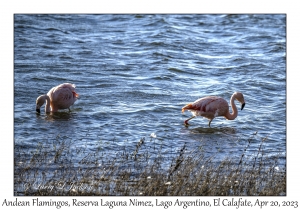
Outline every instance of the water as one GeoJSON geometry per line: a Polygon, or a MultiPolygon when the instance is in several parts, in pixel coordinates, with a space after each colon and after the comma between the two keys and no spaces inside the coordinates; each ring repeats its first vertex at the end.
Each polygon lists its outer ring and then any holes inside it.
{"type": "Polygon", "coordinates": [[[262,140],[267,137],[264,146],[265,155],[278,156],[284,163],[286,154],[286,15],[280,15],[161,15],[26,15],[16,14],[14,18],[14,139],[15,145],[33,149],[40,143],[52,145],[58,137],[71,139],[76,148],[86,147],[88,151],[95,151],[99,141],[106,152],[113,154],[126,147],[128,151],[134,151],[137,142],[145,136],[146,145],[159,144],[165,156],[178,155],[178,151],[186,144],[186,150],[191,151],[200,147],[206,155],[213,155],[220,159],[227,157],[239,157],[248,143],[248,139],[253,139],[248,152],[256,151],[262,140]],[[223,97],[228,101],[235,90],[244,93],[246,105],[235,120],[229,121],[221,117],[213,120],[209,129],[207,119],[201,117],[191,120],[189,128],[183,125],[184,120],[191,116],[190,112],[181,113],[181,107],[203,96],[216,95],[223,97]],[[46,115],[43,111],[40,116],[35,114],[35,100],[39,95],[47,93],[52,87],[65,82],[74,83],[80,96],[79,100],[71,107],[71,114],[66,109],[54,115],[46,115]],[[152,133],[156,134],[156,138],[149,138],[152,133]]]}

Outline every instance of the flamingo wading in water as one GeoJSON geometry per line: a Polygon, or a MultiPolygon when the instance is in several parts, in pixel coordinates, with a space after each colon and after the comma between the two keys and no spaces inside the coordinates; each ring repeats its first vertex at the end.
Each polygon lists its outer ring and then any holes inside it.
{"type": "Polygon", "coordinates": [[[36,110],[39,114],[40,112],[40,107],[46,102],[45,108],[45,112],[47,113],[52,112],[56,112],[60,109],[69,109],[69,112],[70,111],[69,107],[72,106],[79,96],[75,91],[75,85],[73,84],[68,83],[64,83],[50,89],[48,93],[44,95],[39,96],[36,101],[36,110]]]}
{"type": "Polygon", "coordinates": [[[233,120],[237,117],[238,113],[237,108],[234,102],[234,99],[238,101],[242,104],[241,109],[242,110],[243,109],[245,105],[245,101],[242,93],[238,92],[235,92],[231,97],[230,102],[232,109],[232,113],[229,112],[229,107],[227,101],[220,97],[214,96],[210,96],[202,98],[199,99],[192,103],[188,104],[182,108],[182,113],[183,111],[188,110],[192,112],[193,116],[190,118],[184,121],[184,125],[189,125],[188,122],[190,120],[197,116],[202,116],[209,119],[209,128],[211,123],[211,122],[214,118],[219,116],[223,116],[228,120],[233,120]]]}

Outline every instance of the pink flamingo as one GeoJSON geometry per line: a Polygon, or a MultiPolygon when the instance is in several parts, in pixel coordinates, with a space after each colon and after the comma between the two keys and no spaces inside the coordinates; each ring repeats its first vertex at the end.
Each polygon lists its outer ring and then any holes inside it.
{"type": "Polygon", "coordinates": [[[238,92],[236,92],[231,96],[230,103],[233,111],[231,114],[229,111],[229,107],[227,102],[223,98],[215,96],[210,96],[202,98],[199,99],[192,103],[188,104],[182,108],[182,113],[186,110],[188,110],[192,112],[193,116],[190,118],[184,121],[184,125],[189,125],[188,122],[190,120],[197,116],[202,116],[209,119],[209,128],[211,122],[214,118],[219,116],[223,116],[228,120],[233,120],[237,117],[238,113],[237,108],[234,102],[235,99],[241,103],[242,104],[241,109],[242,110],[243,109],[245,105],[245,101],[242,93],[238,92]]]}
{"type": "Polygon", "coordinates": [[[56,112],[60,109],[69,109],[69,112],[70,111],[69,107],[72,106],[79,96],[75,91],[75,84],[65,83],[52,88],[47,94],[39,96],[36,101],[36,110],[39,114],[40,112],[40,108],[45,102],[46,100],[45,112],[47,113],[52,112],[56,112]]]}

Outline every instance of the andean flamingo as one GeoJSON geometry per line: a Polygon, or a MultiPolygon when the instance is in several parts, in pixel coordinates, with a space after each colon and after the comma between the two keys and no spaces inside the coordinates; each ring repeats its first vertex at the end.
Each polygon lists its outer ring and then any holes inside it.
{"type": "Polygon", "coordinates": [[[209,128],[211,123],[211,122],[214,118],[219,116],[223,116],[228,120],[233,120],[237,117],[238,113],[237,108],[234,102],[235,99],[241,103],[242,104],[241,109],[242,110],[243,109],[245,105],[245,101],[242,93],[238,92],[235,92],[231,97],[230,102],[232,109],[232,113],[229,112],[229,107],[227,101],[220,97],[214,96],[210,96],[202,98],[199,99],[192,103],[188,104],[182,108],[182,113],[186,110],[188,110],[192,112],[193,116],[190,118],[184,121],[185,125],[189,125],[188,121],[197,116],[202,116],[209,119],[209,128]]]}
{"type": "Polygon", "coordinates": [[[47,94],[39,96],[36,101],[36,110],[39,114],[40,112],[40,108],[46,101],[45,112],[47,113],[52,112],[56,112],[60,109],[69,109],[70,111],[69,107],[72,106],[79,96],[75,91],[75,84],[65,83],[52,88],[47,94]]]}

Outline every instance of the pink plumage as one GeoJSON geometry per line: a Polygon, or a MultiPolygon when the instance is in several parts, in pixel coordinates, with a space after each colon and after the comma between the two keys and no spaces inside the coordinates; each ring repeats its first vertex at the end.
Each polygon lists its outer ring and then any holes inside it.
{"type": "Polygon", "coordinates": [[[185,121],[185,125],[189,125],[188,121],[197,116],[202,116],[208,119],[209,119],[209,128],[211,122],[215,117],[222,116],[229,120],[232,120],[236,118],[238,113],[236,106],[234,103],[235,99],[241,103],[242,105],[241,110],[243,109],[245,105],[245,101],[242,93],[238,92],[235,92],[232,96],[230,100],[230,103],[233,111],[231,114],[229,111],[229,106],[227,102],[227,101],[220,97],[214,96],[210,96],[202,98],[199,99],[192,103],[188,104],[182,108],[182,113],[183,111],[188,110],[192,112],[193,116],[185,121]]]}
{"type": "Polygon", "coordinates": [[[71,105],[72,106],[79,96],[76,92],[75,89],[75,85],[73,84],[68,83],[64,83],[50,89],[48,93],[46,95],[42,95],[37,98],[36,103],[36,110],[39,114],[40,112],[40,108],[46,101],[45,112],[56,112],[61,109],[69,109],[71,105]]]}

